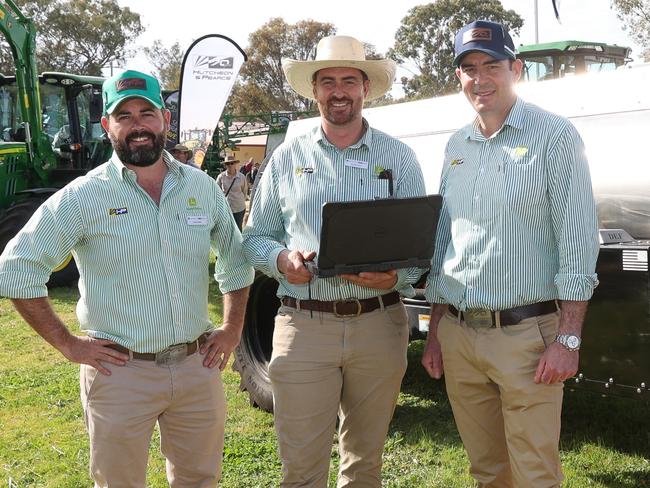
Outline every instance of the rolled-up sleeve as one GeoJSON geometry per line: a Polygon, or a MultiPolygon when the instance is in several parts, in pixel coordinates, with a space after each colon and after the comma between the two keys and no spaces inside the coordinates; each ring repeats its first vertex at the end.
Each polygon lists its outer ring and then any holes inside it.
{"type": "Polygon", "coordinates": [[[217,203],[215,207],[214,226],[211,233],[211,245],[217,257],[215,265],[214,277],[217,282],[222,293],[226,293],[250,286],[254,278],[254,271],[244,254],[241,234],[238,229],[226,199],[218,186],[214,184],[214,197],[217,203]]]}
{"type": "Polygon", "coordinates": [[[583,143],[576,129],[568,122],[549,154],[549,194],[553,227],[558,246],[559,268],[554,280],[560,300],[584,301],[590,299],[598,282],[595,270],[599,250],[598,231],[598,223],[589,170],[583,143]]]}
{"type": "Polygon", "coordinates": [[[277,256],[286,248],[284,242],[285,232],[278,190],[279,185],[273,157],[269,162],[259,181],[252,204],[248,221],[243,233],[243,247],[247,258],[254,268],[278,280],[282,275],[277,267],[277,256]]]}
{"type": "Polygon", "coordinates": [[[75,245],[83,237],[84,227],[79,202],[73,187],[66,187],[56,193],[40,206],[20,232],[10,240],[0,258],[0,296],[25,299],[44,297],[48,295],[46,284],[52,271],[66,259],[75,245]]]}

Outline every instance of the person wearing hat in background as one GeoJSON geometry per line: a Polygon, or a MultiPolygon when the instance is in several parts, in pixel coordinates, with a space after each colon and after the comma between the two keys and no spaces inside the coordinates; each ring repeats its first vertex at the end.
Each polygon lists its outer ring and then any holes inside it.
{"type": "Polygon", "coordinates": [[[67,185],[45,202],[16,237],[9,242],[0,259],[0,295],[10,297],[20,314],[42,337],[72,362],[80,363],[81,400],[90,441],[90,472],[96,487],[144,487],[150,438],[157,421],[160,427],[161,449],[167,460],[167,475],[171,486],[215,487],[220,476],[226,404],[220,373],[241,336],[246,303],[253,272],[241,251],[241,238],[222,192],[208,175],[180,164],[163,150],[171,113],[165,109],[157,79],[136,71],[126,71],[103,82],[104,115],[101,122],[115,150],[110,160],[67,185]],[[80,273],[77,315],[84,336],[73,335],[49,304],[46,285],[50,272],[72,251],[80,273]],[[218,256],[214,275],[224,296],[223,325],[215,330],[208,317],[208,267],[211,245],[218,256]]]}
{"type": "Polygon", "coordinates": [[[192,160],[193,154],[192,150],[186,146],[182,144],[176,144],[172,150],[171,153],[176,160],[182,163],[190,166],[196,168],[200,168],[192,160]]]}
{"type": "Polygon", "coordinates": [[[246,206],[246,199],[248,195],[248,182],[246,176],[237,170],[239,162],[234,155],[227,155],[223,163],[226,166],[226,170],[221,172],[216,179],[217,184],[222,190],[227,199],[237,226],[241,232],[246,206]]]}
{"type": "Polygon", "coordinates": [[[470,472],[481,487],[559,487],[562,479],[559,451],[563,381],[575,375],[578,367],[581,329],[588,302],[597,283],[595,265],[599,249],[597,219],[586,157],[580,136],[570,121],[518,99],[515,89],[523,64],[516,59],[513,41],[503,24],[477,20],[460,29],[455,38],[455,71],[463,91],[477,114],[474,122],[455,133],[447,144],[440,191],[444,200],[425,297],[432,305],[430,328],[421,363],[433,378],[444,376],[455,420],[471,463],[470,472]]]}
{"type": "Polygon", "coordinates": [[[409,333],[406,313],[399,294],[412,295],[412,285],[421,276],[418,268],[316,278],[305,266],[319,248],[322,206],[324,202],[395,197],[400,198],[424,195],[425,189],[422,174],[413,151],[403,143],[369,126],[361,114],[364,101],[379,98],[392,88],[396,65],[391,60],[366,60],[363,43],[348,36],[331,36],[320,40],[315,61],[283,60],[283,68],[289,84],[300,95],[317,101],[322,123],[310,132],[278,146],[261,177],[244,234],[244,247],[248,259],[257,269],[277,279],[281,306],[276,316],[269,372],[273,390],[275,423],[283,469],[282,487],[326,487],[334,432],[339,415],[339,487],[380,487],[383,446],[407,364],[406,353],[409,333]]]}

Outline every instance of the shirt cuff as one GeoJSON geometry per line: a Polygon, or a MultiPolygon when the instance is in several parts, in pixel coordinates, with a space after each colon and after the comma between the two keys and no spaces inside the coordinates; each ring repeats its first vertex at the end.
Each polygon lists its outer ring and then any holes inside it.
{"type": "Polygon", "coordinates": [[[427,281],[424,295],[427,302],[431,304],[446,304],[450,303],[439,293],[440,288],[438,284],[440,277],[436,275],[428,274],[427,281]]]}
{"type": "Polygon", "coordinates": [[[558,292],[558,299],[566,301],[587,301],[592,297],[594,289],[598,286],[597,274],[557,274],[554,281],[558,292]]]}
{"type": "Polygon", "coordinates": [[[278,280],[283,279],[284,275],[278,268],[277,263],[277,259],[281,252],[285,250],[285,247],[280,246],[270,251],[268,259],[267,264],[272,273],[274,278],[278,280]]]}

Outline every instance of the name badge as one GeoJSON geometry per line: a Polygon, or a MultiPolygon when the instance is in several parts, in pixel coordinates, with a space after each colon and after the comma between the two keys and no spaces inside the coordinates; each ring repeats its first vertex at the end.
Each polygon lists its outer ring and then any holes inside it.
{"type": "Polygon", "coordinates": [[[361,169],[368,169],[368,162],[350,159],[346,159],[344,163],[345,165],[346,166],[361,169]]]}
{"type": "Polygon", "coordinates": [[[205,215],[189,215],[191,216],[186,216],[186,221],[187,225],[192,226],[204,226],[208,224],[208,217],[205,215]]]}

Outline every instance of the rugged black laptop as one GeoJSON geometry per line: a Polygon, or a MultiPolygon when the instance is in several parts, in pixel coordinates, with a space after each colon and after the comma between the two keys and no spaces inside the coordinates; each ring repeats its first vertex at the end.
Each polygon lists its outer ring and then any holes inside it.
{"type": "Polygon", "coordinates": [[[412,267],[428,268],[433,253],[435,236],[442,200],[440,194],[421,197],[325,203],[322,208],[322,225],[319,250],[315,262],[307,264],[310,271],[320,277],[329,277],[342,274],[355,274],[365,271],[382,271],[412,267]]]}

